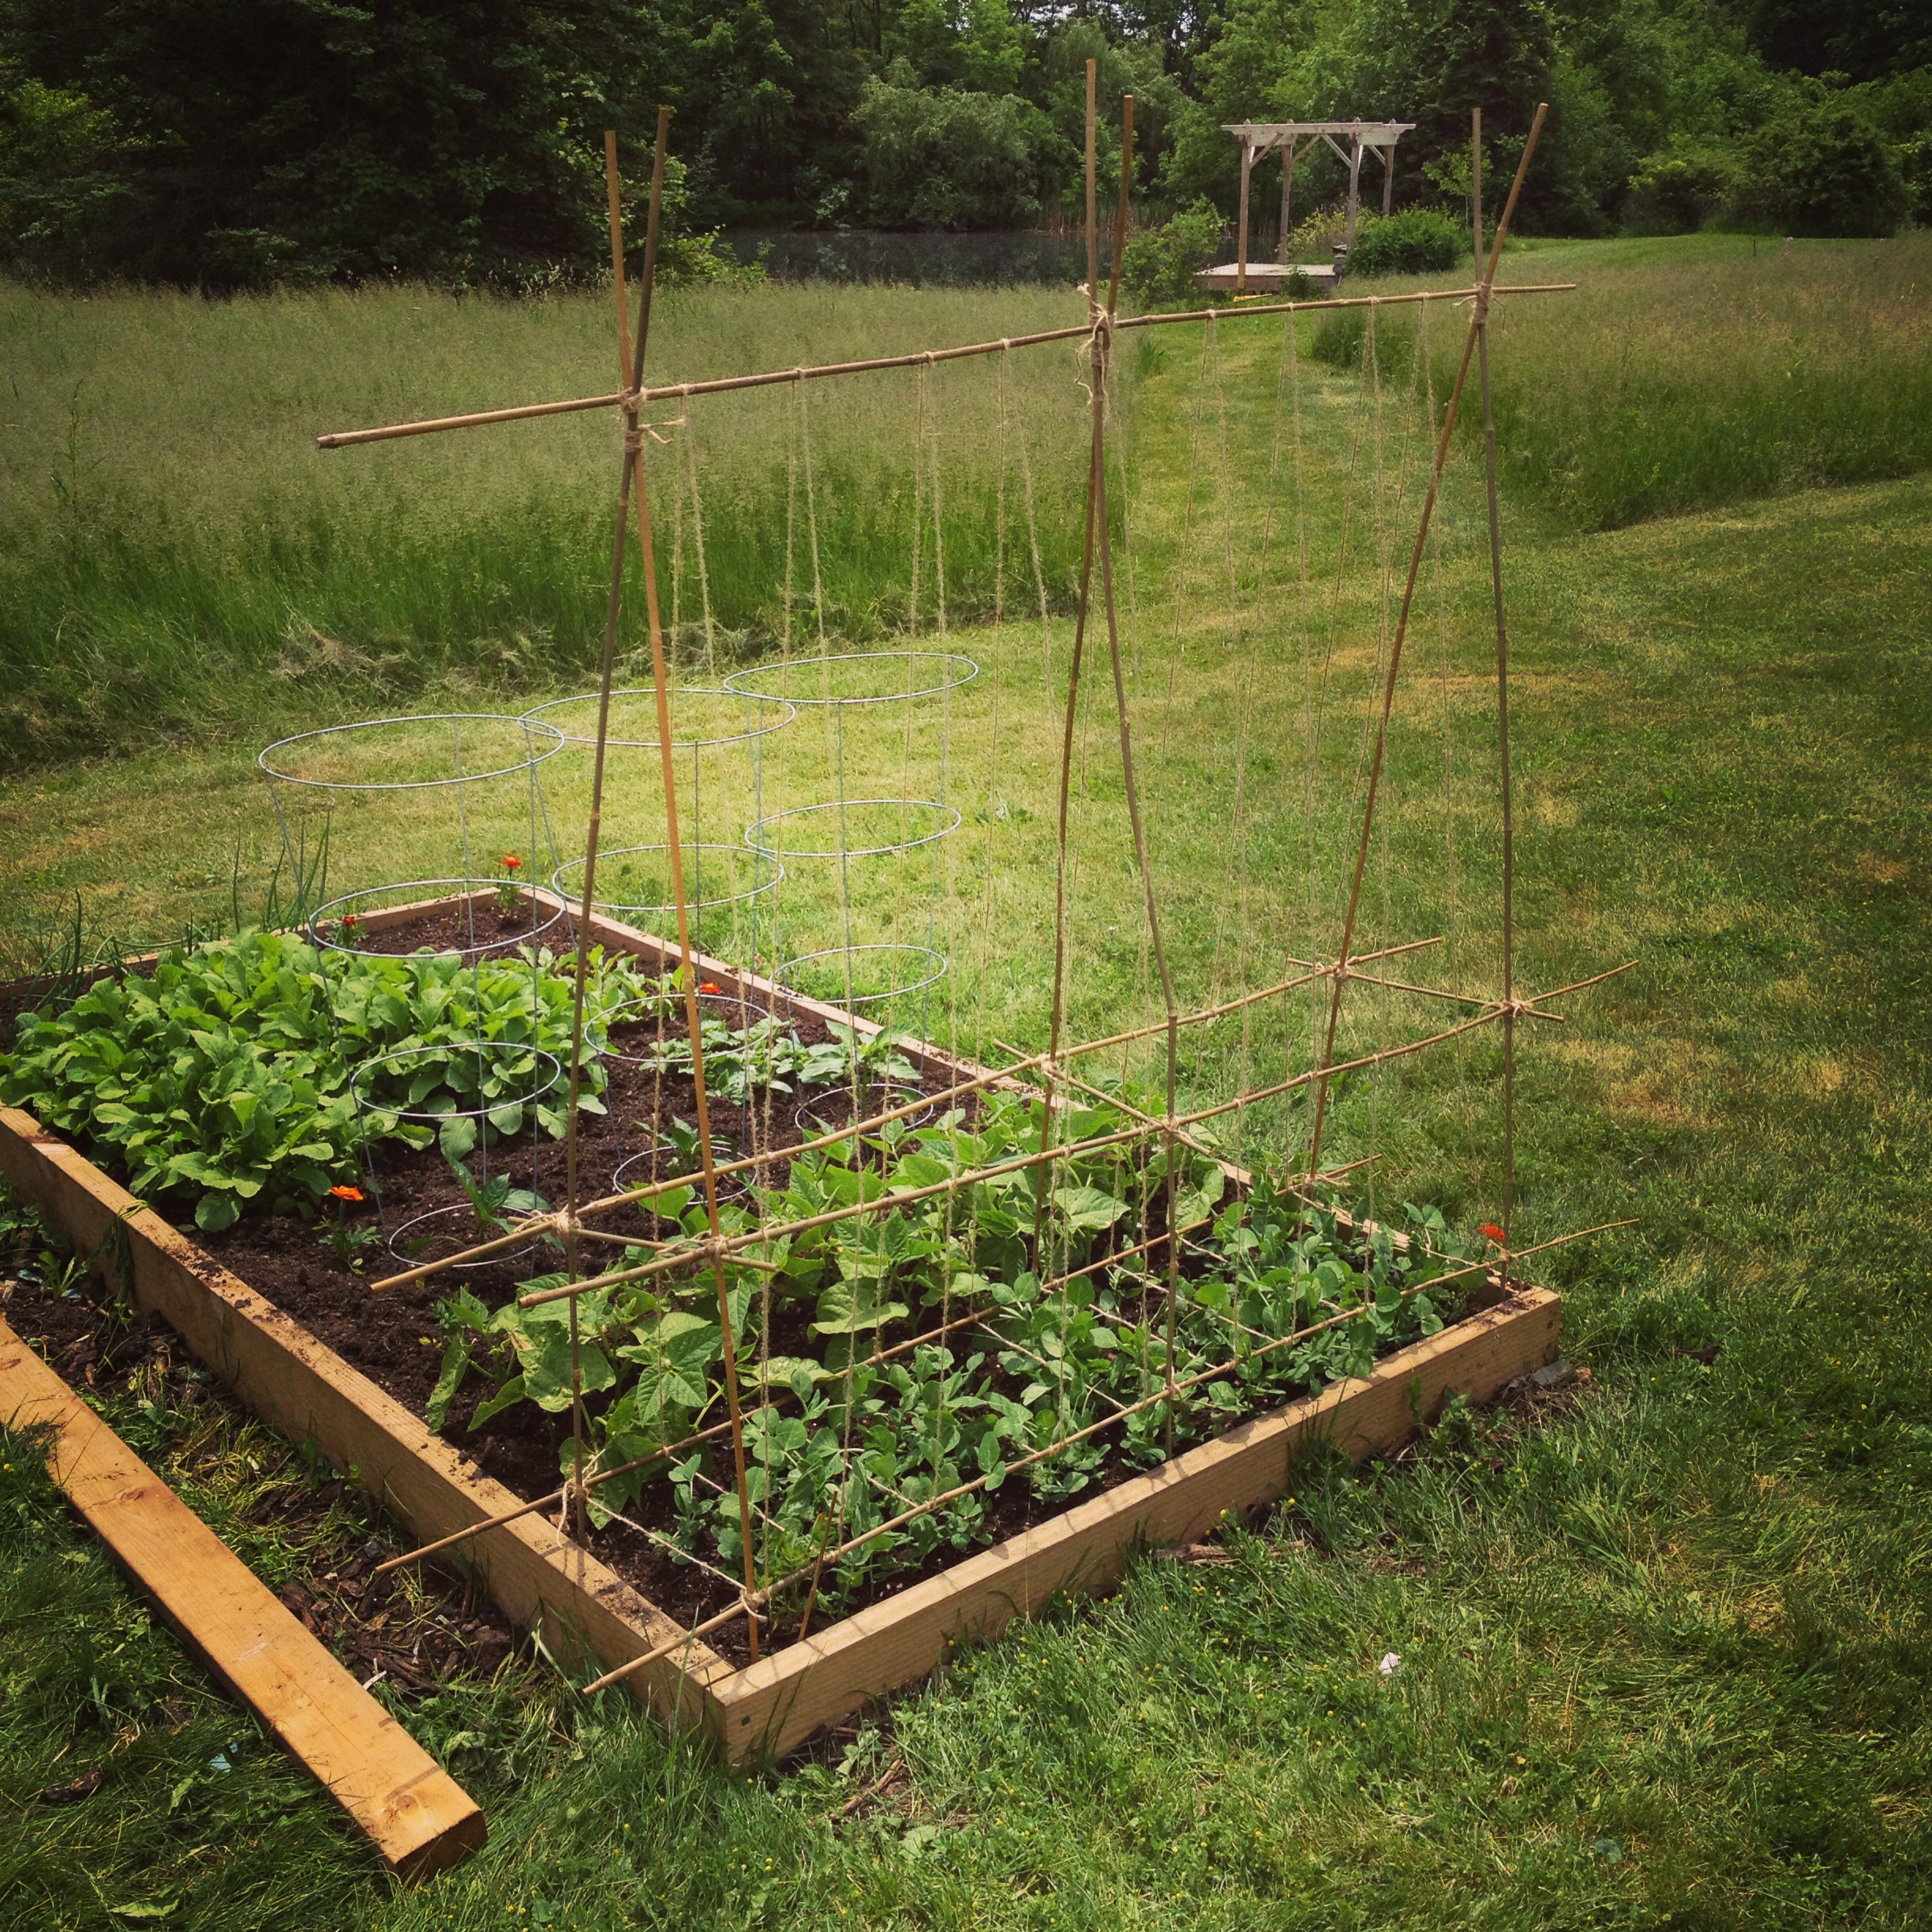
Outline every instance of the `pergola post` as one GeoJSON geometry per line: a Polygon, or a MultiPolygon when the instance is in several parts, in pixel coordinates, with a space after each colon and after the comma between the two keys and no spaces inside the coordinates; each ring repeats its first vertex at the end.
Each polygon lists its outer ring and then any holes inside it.
{"type": "Polygon", "coordinates": [[[1382,213],[1384,218],[1388,217],[1391,211],[1394,144],[1392,141],[1379,150],[1384,169],[1384,178],[1382,202],[1382,213]]]}
{"type": "Polygon", "coordinates": [[[1292,182],[1295,158],[1295,139],[1291,134],[1282,146],[1284,168],[1282,190],[1279,233],[1276,253],[1279,264],[1285,270],[1288,265],[1287,252],[1290,230],[1292,182]]]}
{"type": "Polygon", "coordinates": [[[1357,132],[1351,135],[1345,246],[1351,249],[1355,237],[1359,205],[1359,178],[1364,151],[1361,134],[1357,132]]]}
{"type": "Polygon", "coordinates": [[[1241,138],[1241,169],[1239,198],[1237,294],[1245,294],[1248,255],[1250,176],[1254,155],[1252,137],[1244,133],[1241,138]]]}

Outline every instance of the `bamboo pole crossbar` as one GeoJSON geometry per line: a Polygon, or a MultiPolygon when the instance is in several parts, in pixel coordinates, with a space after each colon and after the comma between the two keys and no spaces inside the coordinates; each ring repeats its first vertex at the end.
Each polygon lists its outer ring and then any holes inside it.
{"type": "MultiPolygon", "coordinates": [[[[994,1086],[1016,1084],[1018,1075],[1047,1067],[1054,1058],[1051,1050],[1020,1059],[1003,1069],[982,1070],[964,1080],[800,1142],[763,1148],[713,1168],[720,1180],[758,1170],[851,1141],[854,1136],[875,1133],[892,1123],[994,1086]]],[[[556,1215],[537,1215],[519,1219],[510,1232],[370,1283],[372,1294],[404,1287],[459,1266],[467,1266],[537,1236],[569,1232],[569,1220],[556,1215]]],[[[1182,1028],[1204,1024],[1306,986],[1342,969],[1339,961],[1178,1018],[1182,1028]]],[[[638,1204],[697,1183],[698,1175],[687,1174],[650,1182],[584,1204],[577,1211],[578,1218],[638,1204]]],[[[1061,1058],[1088,1055],[1168,1032],[1166,1020],[1091,1041],[1071,1043],[1061,1049],[1061,1058]]],[[[1372,962],[1442,943],[1432,937],[1357,956],[1354,964],[1372,962]]],[[[671,1246],[640,1235],[630,1242],[640,1247],[671,1246]]]]}
{"type": "MultiPolygon", "coordinates": [[[[1429,301],[1456,303],[1472,301],[1482,292],[1477,286],[1360,297],[1322,298],[1118,317],[983,342],[868,358],[649,387],[319,435],[316,447],[332,450],[408,437],[605,409],[638,409],[651,403],[992,355],[1012,350],[1089,338],[1098,328],[1110,331],[1309,312],[1398,306],[1429,301]]],[[[1577,283],[1506,284],[1491,290],[1492,301],[1498,297],[1574,292],[1577,283]]]]}
{"type": "Polygon", "coordinates": [[[877,1196],[807,1217],[718,1239],[684,1245],[649,1262],[519,1297],[519,1306],[526,1309],[671,1271],[680,1267],[733,1258],[744,1252],[869,1214],[912,1204],[977,1184],[1046,1166],[1060,1161],[1189,1127],[1296,1089],[1331,1080],[1338,1076],[1405,1058],[1509,1017],[1511,1010],[1498,1005],[1466,1020],[1419,1039],[1340,1062],[1333,1061],[1204,1106],[1104,1134],[1037,1149],[916,1188],[882,1190],[877,1196]]]}

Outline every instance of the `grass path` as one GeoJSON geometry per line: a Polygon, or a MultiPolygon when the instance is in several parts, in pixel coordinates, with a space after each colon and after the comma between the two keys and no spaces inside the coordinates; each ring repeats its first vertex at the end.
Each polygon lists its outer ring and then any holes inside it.
{"type": "MultiPolygon", "coordinates": [[[[580,1713],[537,1674],[520,1700],[473,1698],[451,1762],[492,1803],[491,1846],[436,1887],[391,1896],[319,1809],[289,1794],[279,1869],[232,1859],[269,1827],[242,1819],[219,1858],[200,1796],[168,1796],[207,1758],[204,1733],[88,1705],[88,1674],[143,1616],[13,1454],[0,1482],[0,1616],[7,1619],[0,1907],[23,1924],[112,1925],[102,1903],[178,1899],[170,1926],[1911,1926],[1931,1867],[1932,1304],[1927,1300],[1928,776],[1932,687],[1924,674],[1932,480],[1920,477],[1513,549],[1527,978],[1548,983],[1634,952],[1645,963],[1525,1058],[1525,1211],[1541,1225],[1642,1217],[1631,1237],[1552,1257],[1589,1390],[1535,1425],[1454,1416],[1398,1470],[1304,1470],[1294,1503],[1215,1569],[1143,1564],[1119,1593],[965,1660],[853,1739],[772,1779],[732,1780],[610,1698],[580,1713]],[[114,1812],[36,1808],[30,1795],[136,1723],[114,1812]],[[897,1754],[906,1769],[874,1803],[839,1814],[897,1754]]],[[[245,758],[223,753],[80,769],[0,790],[0,840],[87,878],[208,892],[258,803],[245,758]]],[[[1383,1125],[1393,1166],[1427,1178],[1440,1115],[1421,1084],[1397,1088],[1383,1125]]]]}

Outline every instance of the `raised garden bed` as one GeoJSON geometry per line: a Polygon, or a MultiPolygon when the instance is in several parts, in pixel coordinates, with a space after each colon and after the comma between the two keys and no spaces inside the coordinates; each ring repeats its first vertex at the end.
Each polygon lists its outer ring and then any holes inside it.
{"type": "MultiPolygon", "coordinates": [[[[992,1497],[979,1533],[1002,1539],[970,1555],[943,1548],[852,1593],[851,1614],[818,1623],[804,1641],[774,1623],[765,1656],[749,1664],[737,1638],[676,1640],[730,1597],[720,1579],[623,1525],[605,1525],[584,1551],[536,1515],[495,1527],[462,1545],[507,1614],[541,1624],[560,1655],[608,1668],[676,1643],[629,1681],[661,1712],[713,1730],[735,1758],[781,1753],[867,1698],[923,1675],[957,1642],[987,1637],[1064,1589],[1104,1587],[1134,1545],[1180,1541],[1282,1493],[1296,1448],[1318,1436],[1358,1457],[1396,1446],[1454,1390],[1480,1398],[1554,1354],[1559,1327],[1556,1297],[1489,1275],[1459,1300],[1448,1326],[1383,1356],[1368,1372],[1250,1418],[1144,1472],[1111,1454],[1092,1474],[1087,1497],[1069,1507],[1013,1481],[992,1497]]],[[[355,1473],[427,1541],[507,1511],[553,1485],[568,1416],[501,1415],[473,1439],[460,1430],[487,1385],[459,1391],[440,1436],[426,1425],[444,1339],[430,1314],[449,1278],[372,1298],[366,1282],[297,1223],[281,1230],[246,1216],[196,1245],[22,1112],[0,1118],[0,1168],[105,1268],[124,1267],[137,1298],[164,1317],[258,1411],[355,1473]]],[[[845,1017],[707,958],[698,968],[723,1002],[747,1001],[820,1038],[845,1017]]],[[[414,1181],[424,1203],[440,1154],[399,1152],[383,1180],[392,1205],[414,1181]]],[[[659,972],[666,948],[648,935],[597,920],[592,938],[659,972]]],[[[979,1072],[923,1045],[904,1050],[927,1092],[979,1072]]],[[[661,1537],[671,1526],[666,1484],[625,1510],[661,1537]]],[[[606,1121],[631,1119],[643,1095],[625,1093],[635,1069],[617,1064],[606,1121]]],[[[488,1302],[532,1271],[527,1261],[469,1289],[488,1302]]],[[[371,919],[402,928],[423,912],[405,908],[371,919]]],[[[675,1082],[657,1073],[654,1103],[675,1103],[675,1082]]]]}

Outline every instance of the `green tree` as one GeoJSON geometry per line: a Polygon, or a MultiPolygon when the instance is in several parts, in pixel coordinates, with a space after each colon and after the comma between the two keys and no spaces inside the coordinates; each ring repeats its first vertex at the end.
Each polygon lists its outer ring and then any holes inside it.
{"type": "Polygon", "coordinates": [[[1023,226],[1037,220],[1065,159],[1047,118],[1033,104],[1015,95],[995,95],[949,88],[919,88],[911,65],[901,59],[887,73],[867,83],[855,119],[863,138],[863,159],[874,219],[889,225],[963,229],[1023,226]]]}
{"type": "Polygon", "coordinates": [[[122,170],[130,149],[111,114],[75,90],[53,87],[0,61],[0,251],[21,265],[60,258],[76,259],[125,191],[122,170]]]}
{"type": "Polygon", "coordinates": [[[448,279],[524,281],[597,256],[601,127],[612,120],[635,130],[646,117],[642,89],[683,63],[683,53],[658,14],[609,0],[368,0],[361,6],[315,0],[118,0],[83,10],[60,0],[4,0],[4,48],[26,74],[57,92],[88,100],[120,130],[119,191],[96,208],[88,260],[99,269],[142,278],[234,287],[294,276],[433,275],[448,279]]]}
{"type": "Polygon", "coordinates": [[[1879,133],[1853,107],[1827,97],[1786,111],[1754,136],[1747,151],[1748,180],[1743,209],[1789,234],[1810,236],[1878,237],[1892,234],[1907,213],[1909,197],[1896,157],[1879,133]]]}

